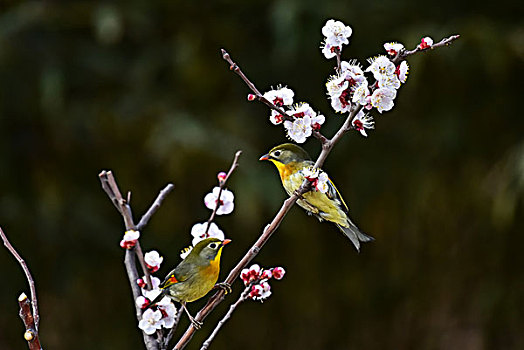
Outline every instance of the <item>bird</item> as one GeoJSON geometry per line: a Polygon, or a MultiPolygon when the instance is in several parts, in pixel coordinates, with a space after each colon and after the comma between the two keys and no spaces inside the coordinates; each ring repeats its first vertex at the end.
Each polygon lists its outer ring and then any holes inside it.
{"type": "Polygon", "coordinates": [[[180,303],[187,314],[194,327],[198,329],[202,326],[202,323],[196,320],[189,312],[185,304],[201,298],[214,288],[224,289],[226,293],[231,291],[231,286],[227,283],[216,283],[219,276],[221,255],[223,247],[231,242],[230,238],[222,240],[215,238],[207,238],[197,243],[187,256],[171,271],[167,275],[159,287],[162,292],[151,304],[152,305],[159,301],[166,295],[173,300],[180,303]]]}
{"type": "MultiPolygon", "coordinates": [[[[325,220],[333,223],[341,230],[344,235],[348,237],[355,247],[357,251],[360,251],[360,242],[366,242],[373,241],[374,238],[364,233],[353,223],[349,217],[349,210],[341,195],[330,178],[327,182],[327,191],[323,193],[319,191],[311,190],[305,193],[297,200],[297,204],[301,207],[306,210],[308,214],[313,215],[321,221],[325,220]]],[[[304,170],[313,168],[314,164],[309,155],[302,147],[291,143],[284,143],[273,148],[266,154],[262,156],[258,159],[272,162],[276,166],[284,188],[288,195],[291,195],[300,188],[304,180],[304,170]]]]}

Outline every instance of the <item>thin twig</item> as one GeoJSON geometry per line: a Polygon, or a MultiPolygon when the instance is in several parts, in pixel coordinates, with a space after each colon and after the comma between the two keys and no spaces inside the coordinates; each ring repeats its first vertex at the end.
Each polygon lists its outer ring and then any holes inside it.
{"type": "Polygon", "coordinates": [[[207,220],[207,224],[205,232],[206,236],[208,232],[211,224],[215,217],[218,210],[221,205],[221,201],[220,198],[227,181],[233,172],[238,166],[238,160],[243,151],[240,150],[235,153],[235,156],[231,166],[226,176],[223,180],[219,180],[219,191],[215,207],[212,212],[209,219],[207,220]]]}
{"type": "Polygon", "coordinates": [[[136,227],[138,231],[141,231],[148,223],[153,214],[157,211],[160,206],[162,202],[167,196],[174,188],[174,185],[170,183],[165,188],[161,190],[159,194],[151,206],[148,210],[142,217],[136,227]]]}
{"type": "Polygon", "coordinates": [[[25,261],[10,243],[6,235],[0,226],[0,235],[2,238],[4,244],[9,251],[15,258],[21,266],[25,274],[27,280],[30,287],[31,296],[32,312],[32,317],[34,318],[35,330],[38,333],[39,325],[39,315],[38,304],[36,294],[36,289],[35,285],[34,280],[25,261]]]}
{"type": "Polygon", "coordinates": [[[30,350],[41,350],[41,347],[38,332],[36,329],[35,320],[31,311],[31,303],[25,294],[26,293],[22,293],[18,299],[20,310],[19,314],[25,326],[26,330],[24,334],[24,339],[28,342],[28,346],[30,350]]]}
{"type": "Polygon", "coordinates": [[[434,44],[426,48],[422,49],[418,46],[415,49],[411,50],[403,50],[391,61],[396,64],[397,64],[406,59],[407,57],[417,53],[420,52],[426,51],[441,47],[448,46],[454,41],[461,37],[459,36],[461,35],[453,35],[451,36],[443,39],[437,43],[434,44]]]}
{"type": "Polygon", "coordinates": [[[239,298],[236,302],[231,305],[228,311],[224,317],[220,320],[215,328],[211,334],[202,345],[201,350],[206,350],[209,346],[225,323],[228,321],[238,305],[245,301],[251,289],[251,285],[250,283],[241,294],[239,298]]]}

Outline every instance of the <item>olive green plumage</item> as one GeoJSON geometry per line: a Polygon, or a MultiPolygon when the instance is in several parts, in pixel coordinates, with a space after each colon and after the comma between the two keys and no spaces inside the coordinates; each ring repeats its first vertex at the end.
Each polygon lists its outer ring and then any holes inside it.
{"type": "Polygon", "coordinates": [[[166,295],[175,301],[180,302],[188,315],[193,325],[198,328],[201,324],[194,319],[189,313],[185,305],[187,302],[191,302],[200,299],[216,286],[230,291],[230,286],[224,283],[216,284],[219,276],[221,255],[223,247],[232,240],[227,239],[223,241],[216,238],[208,238],[198,242],[185,259],[180,262],[173,270],[169,272],[164,280],[160,285],[162,292],[151,304],[152,305],[160,300],[166,295]]]}
{"type": "MultiPolygon", "coordinates": [[[[321,221],[324,220],[332,222],[351,240],[357,250],[360,250],[360,242],[367,242],[375,239],[361,232],[355,224],[349,219],[349,210],[342,197],[331,180],[329,180],[327,193],[323,193],[318,191],[310,191],[304,194],[301,199],[297,199],[297,204],[316,217],[321,221]]],[[[275,147],[269,151],[266,155],[262,156],[259,160],[269,160],[276,166],[279,172],[283,186],[287,193],[291,195],[300,187],[304,180],[303,171],[313,166],[314,164],[309,155],[303,148],[294,144],[287,143],[275,147]]]]}

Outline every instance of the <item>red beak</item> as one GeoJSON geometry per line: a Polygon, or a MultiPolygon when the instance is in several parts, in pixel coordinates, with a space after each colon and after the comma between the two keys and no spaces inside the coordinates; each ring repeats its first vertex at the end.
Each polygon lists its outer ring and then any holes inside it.
{"type": "Polygon", "coordinates": [[[223,247],[224,246],[228,244],[233,240],[229,239],[224,239],[224,241],[222,243],[223,247]]]}
{"type": "Polygon", "coordinates": [[[265,160],[269,160],[269,154],[266,154],[262,156],[259,158],[259,161],[265,160]]]}

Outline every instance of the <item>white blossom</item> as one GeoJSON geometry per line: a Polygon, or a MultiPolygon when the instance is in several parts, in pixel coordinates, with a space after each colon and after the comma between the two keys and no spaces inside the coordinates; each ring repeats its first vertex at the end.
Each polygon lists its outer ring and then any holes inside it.
{"type": "Polygon", "coordinates": [[[271,110],[270,120],[272,124],[277,125],[281,124],[283,120],[283,116],[278,112],[275,110],[271,110]]]}
{"type": "Polygon", "coordinates": [[[319,175],[321,170],[318,168],[309,167],[304,169],[303,168],[302,173],[303,177],[307,179],[309,181],[313,181],[318,178],[319,175]]]}
{"type": "Polygon", "coordinates": [[[133,230],[130,230],[126,231],[120,243],[120,246],[125,249],[129,249],[133,248],[136,244],[140,236],[140,232],[138,231],[133,230]]]}
{"type": "Polygon", "coordinates": [[[148,299],[143,296],[138,296],[135,301],[136,305],[140,308],[143,309],[147,307],[150,303],[150,302],[148,299]]]}
{"type": "Polygon", "coordinates": [[[332,75],[328,80],[326,84],[326,87],[329,95],[331,99],[337,98],[341,95],[343,91],[347,89],[349,85],[349,82],[345,80],[345,77],[341,75],[332,75]]]}
{"type": "Polygon", "coordinates": [[[288,112],[296,118],[301,118],[305,116],[314,117],[317,115],[317,114],[309,104],[304,102],[302,102],[297,104],[288,112]]]}
{"type": "Polygon", "coordinates": [[[371,98],[371,102],[372,106],[376,108],[381,113],[384,111],[389,111],[394,105],[393,101],[396,96],[396,90],[385,88],[379,88],[373,92],[371,98]]]}
{"type": "Polygon", "coordinates": [[[409,71],[409,66],[407,62],[408,61],[402,61],[398,68],[398,77],[401,83],[405,83],[406,82],[409,71]]]}
{"type": "Polygon", "coordinates": [[[376,80],[380,80],[384,76],[394,75],[396,69],[395,65],[391,62],[387,56],[381,55],[377,57],[370,60],[371,64],[366,70],[366,72],[372,72],[376,80]]]}
{"type": "Polygon", "coordinates": [[[150,300],[153,300],[162,293],[162,290],[159,288],[154,288],[156,289],[148,290],[142,289],[143,296],[150,300]]]}
{"type": "Polygon", "coordinates": [[[351,63],[346,61],[341,61],[341,74],[345,79],[349,81],[352,88],[362,83],[366,80],[364,73],[360,65],[356,64],[356,60],[351,63]]]}
{"type": "Polygon", "coordinates": [[[326,193],[327,192],[329,188],[328,184],[329,182],[329,178],[326,172],[321,172],[315,184],[315,186],[316,190],[322,193],[326,193]]]}
{"type": "Polygon", "coordinates": [[[348,112],[351,108],[351,99],[349,90],[345,90],[341,95],[340,97],[331,99],[331,105],[333,109],[337,112],[342,113],[348,112]]]}
{"type": "Polygon", "coordinates": [[[357,103],[361,105],[367,105],[367,98],[370,94],[370,92],[368,86],[367,80],[366,80],[358,86],[353,93],[352,102],[357,103]]]}
{"type": "Polygon", "coordinates": [[[367,137],[367,133],[366,133],[365,129],[373,129],[374,127],[374,122],[372,116],[367,115],[361,110],[355,117],[352,122],[353,127],[358,131],[364,136],[367,137]]]}
{"type": "Polygon", "coordinates": [[[279,85],[277,89],[273,89],[265,93],[264,93],[263,97],[275,105],[279,107],[292,105],[293,103],[294,91],[286,87],[283,87],[279,85]]]}
{"type": "Polygon", "coordinates": [[[154,270],[153,272],[157,271],[163,261],[163,257],[159,255],[160,254],[156,251],[155,250],[145,253],[144,258],[144,260],[147,265],[149,269],[154,270]]]}
{"type": "Polygon", "coordinates": [[[325,58],[328,59],[334,58],[336,56],[336,52],[337,48],[340,52],[341,48],[340,46],[332,45],[331,44],[327,42],[323,42],[321,45],[322,52],[325,58]]]}
{"type": "MultiPolygon", "coordinates": [[[[152,289],[152,290],[156,291],[150,294],[151,296],[161,290],[159,288],[161,282],[159,278],[154,276],[149,276],[151,277],[152,289]]],[[[146,289],[141,287],[142,295],[147,296],[149,291],[149,290],[146,289]]],[[[141,280],[144,281],[145,284],[146,278],[144,275],[141,280]]],[[[151,298],[147,297],[151,300],[155,299],[153,298],[151,298]]],[[[144,286],[145,287],[147,284],[144,285],[144,286]]]]}
{"type": "Polygon", "coordinates": [[[400,86],[400,81],[397,75],[395,74],[391,74],[393,75],[384,75],[379,78],[381,79],[377,79],[378,84],[379,88],[398,89],[400,86]]]}
{"type": "Polygon", "coordinates": [[[154,334],[157,330],[161,328],[164,323],[159,321],[162,319],[162,315],[161,311],[157,310],[153,311],[152,309],[147,309],[143,314],[138,326],[147,334],[150,335],[154,334]]]}
{"type": "Polygon", "coordinates": [[[288,137],[298,143],[304,143],[308,137],[312,134],[311,118],[308,116],[303,116],[305,117],[295,119],[293,122],[289,121],[284,121],[284,127],[286,128],[288,137]]]}
{"type": "Polygon", "coordinates": [[[321,126],[325,121],[325,117],[322,115],[319,114],[311,118],[311,126],[313,130],[319,130],[321,126]]]}
{"type": "Polygon", "coordinates": [[[174,326],[177,313],[176,307],[175,306],[169,297],[165,296],[161,301],[156,304],[157,308],[161,311],[163,317],[160,322],[164,328],[171,328],[174,326]]]}
{"type": "Polygon", "coordinates": [[[396,56],[403,48],[404,50],[404,45],[400,43],[396,42],[390,42],[384,44],[384,48],[390,56],[396,56]]]}
{"type": "Polygon", "coordinates": [[[254,300],[262,301],[268,298],[271,294],[271,288],[268,282],[262,282],[262,283],[252,286],[251,290],[248,296],[249,297],[254,300]]]}
{"type": "Polygon", "coordinates": [[[217,203],[221,203],[216,213],[218,215],[230,214],[234,208],[234,194],[230,191],[224,188],[221,193],[219,199],[220,187],[214,187],[211,193],[209,193],[205,196],[204,201],[207,208],[213,210],[216,208],[217,203]]]}
{"type": "Polygon", "coordinates": [[[220,230],[218,226],[213,222],[209,223],[209,228],[206,234],[206,230],[208,226],[208,222],[204,223],[198,223],[194,225],[191,230],[191,235],[194,237],[192,241],[192,245],[195,246],[199,242],[204,239],[212,237],[217,238],[224,241],[225,236],[222,230],[220,230]]]}
{"type": "Polygon", "coordinates": [[[419,49],[425,49],[431,47],[433,44],[433,39],[430,37],[425,37],[421,39],[421,43],[418,46],[419,49]]]}
{"type": "Polygon", "coordinates": [[[352,28],[339,21],[331,19],[326,22],[326,23],[322,29],[322,33],[326,38],[326,42],[334,46],[340,46],[344,44],[348,44],[349,42],[348,38],[352,35],[352,28]]]}

